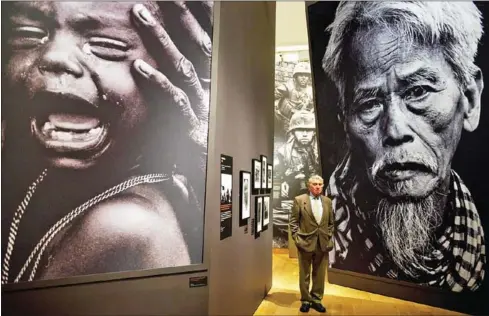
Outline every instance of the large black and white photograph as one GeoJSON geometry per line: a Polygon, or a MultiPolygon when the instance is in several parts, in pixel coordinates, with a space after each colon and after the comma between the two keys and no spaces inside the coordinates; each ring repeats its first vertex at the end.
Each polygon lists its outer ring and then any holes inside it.
{"type": "Polygon", "coordinates": [[[488,32],[489,6],[482,2],[399,1],[395,2],[374,1],[328,2],[311,3],[307,8],[308,24],[322,172],[326,186],[326,194],[331,198],[335,216],[334,248],[330,254],[330,267],[339,269],[471,295],[487,292],[487,268],[486,239],[489,203],[487,199],[489,124],[489,112],[483,109],[489,93],[484,88],[484,75],[489,75],[489,43],[488,32]]]}
{"type": "Polygon", "coordinates": [[[319,163],[319,158],[316,134],[316,123],[311,74],[311,68],[309,60],[309,51],[306,46],[302,51],[292,47],[281,47],[277,49],[275,69],[275,100],[274,145],[272,202],[273,214],[273,246],[277,248],[288,248],[289,217],[295,196],[308,192],[306,182],[309,177],[320,172],[319,163]]]}
{"type": "Polygon", "coordinates": [[[210,90],[213,17],[212,2],[27,2],[2,2],[2,141],[1,145],[2,163],[1,213],[2,219],[2,284],[97,275],[103,280],[106,273],[152,270],[160,274],[162,268],[190,266],[203,263],[204,208],[210,90]]]}

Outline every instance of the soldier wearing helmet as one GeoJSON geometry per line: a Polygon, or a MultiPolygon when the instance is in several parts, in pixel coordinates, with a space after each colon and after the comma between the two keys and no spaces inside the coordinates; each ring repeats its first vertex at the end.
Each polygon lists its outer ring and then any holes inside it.
{"type": "Polygon", "coordinates": [[[277,87],[275,91],[275,107],[276,117],[280,124],[284,126],[284,131],[287,131],[289,122],[293,114],[299,111],[306,111],[313,112],[313,98],[311,82],[311,73],[310,64],[307,62],[301,62],[294,66],[293,78],[288,82],[277,87]]]}
{"type": "Polygon", "coordinates": [[[274,240],[279,248],[281,244],[286,244],[288,236],[288,217],[293,201],[294,196],[307,192],[306,180],[313,174],[319,174],[319,161],[316,137],[316,125],[314,113],[306,111],[298,111],[291,118],[287,132],[288,136],[288,140],[282,147],[278,149],[275,158],[274,164],[281,167],[275,168],[277,180],[280,182],[281,189],[280,196],[280,203],[274,204],[274,240]]]}

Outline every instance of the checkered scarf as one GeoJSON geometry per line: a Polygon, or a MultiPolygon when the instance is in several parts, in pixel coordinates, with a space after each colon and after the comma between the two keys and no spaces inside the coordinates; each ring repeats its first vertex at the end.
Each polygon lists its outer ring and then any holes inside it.
{"type": "MultiPolygon", "coordinates": [[[[455,292],[466,290],[475,291],[482,283],[484,279],[484,267],[486,262],[484,234],[479,216],[469,191],[456,172],[452,170],[449,199],[453,206],[453,225],[447,225],[442,235],[438,238],[433,251],[425,258],[423,265],[413,264],[414,268],[421,273],[422,282],[417,279],[413,281],[426,285],[448,288],[455,292]]],[[[327,193],[332,199],[335,218],[335,246],[330,255],[330,262],[332,266],[339,267],[346,261],[350,245],[354,242],[360,251],[352,254],[356,258],[347,258],[351,260],[365,260],[370,273],[379,276],[398,279],[402,271],[385,257],[378,234],[365,228],[366,216],[359,208],[355,199],[355,195],[359,182],[351,171],[351,157],[349,153],[330,178],[327,193]]]]}

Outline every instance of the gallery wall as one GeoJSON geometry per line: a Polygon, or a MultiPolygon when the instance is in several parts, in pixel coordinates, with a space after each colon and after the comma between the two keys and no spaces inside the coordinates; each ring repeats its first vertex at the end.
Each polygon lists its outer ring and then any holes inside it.
{"type": "Polygon", "coordinates": [[[487,152],[489,115],[483,108],[489,94],[483,87],[484,76],[489,70],[487,61],[489,39],[487,35],[489,11],[485,2],[461,3],[424,2],[408,5],[401,2],[386,3],[364,2],[324,2],[308,3],[308,28],[316,105],[320,156],[322,172],[327,184],[326,193],[332,198],[335,215],[335,247],[330,254],[329,282],[391,296],[473,313],[487,312],[488,287],[486,249],[489,223],[486,180],[488,176],[487,152]],[[398,35],[403,31],[416,35],[416,40],[424,39],[428,45],[413,53],[409,35],[398,35]],[[413,80],[404,81],[400,78],[409,70],[419,73],[419,69],[430,69],[431,76],[421,75],[413,80]],[[463,81],[460,73],[472,58],[475,65],[463,81]],[[448,57],[458,46],[464,52],[454,61],[448,57]],[[439,25],[441,31],[426,37],[422,33],[439,25]],[[330,34],[343,28],[350,34],[335,33],[335,46],[330,41],[330,34]],[[324,70],[335,65],[343,65],[332,74],[324,70]],[[397,75],[386,80],[385,73],[390,73],[393,68],[397,75]],[[447,30],[459,32],[457,36],[444,34],[447,30]],[[388,49],[390,54],[379,54],[381,47],[388,49]],[[475,57],[465,55],[477,48],[475,57]],[[436,73],[443,73],[442,80],[437,79],[436,73]],[[336,8],[343,8],[335,19],[336,8]],[[453,92],[448,100],[440,98],[453,92]],[[359,69],[366,75],[355,76],[359,69]],[[362,27],[366,27],[371,31],[362,33],[362,27]],[[400,20],[408,23],[391,23],[400,20]]]}
{"type": "Polygon", "coordinates": [[[209,156],[209,165],[218,168],[221,164],[221,154],[232,157],[232,234],[221,241],[219,203],[221,180],[220,174],[216,172],[208,175],[207,209],[216,211],[207,213],[206,226],[212,226],[207,232],[209,267],[209,314],[232,315],[252,315],[272,285],[272,236],[271,221],[268,228],[255,235],[255,197],[271,195],[268,193],[251,195],[251,217],[241,222],[239,217],[240,193],[240,171],[252,172],[252,159],[259,159],[262,154],[271,162],[273,151],[273,110],[269,105],[273,100],[274,36],[275,38],[275,2],[220,2],[221,6],[220,16],[218,61],[212,93],[213,102],[219,105],[211,114],[215,123],[211,130],[213,148],[209,156]]]}

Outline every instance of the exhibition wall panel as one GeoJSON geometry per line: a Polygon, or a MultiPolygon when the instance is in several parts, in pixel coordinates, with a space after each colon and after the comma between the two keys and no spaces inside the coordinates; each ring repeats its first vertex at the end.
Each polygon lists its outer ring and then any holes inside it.
{"type": "Polygon", "coordinates": [[[213,227],[207,230],[206,240],[209,244],[207,257],[209,261],[209,314],[232,315],[252,315],[272,285],[272,229],[262,230],[259,235],[255,234],[255,196],[269,196],[266,190],[253,191],[251,199],[251,217],[244,221],[240,220],[239,204],[240,171],[252,172],[252,159],[260,160],[261,155],[267,156],[270,162],[273,154],[273,108],[269,106],[273,101],[274,68],[275,6],[274,2],[221,2],[219,25],[215,24],[218,39],[217,70],[213,73],[212,102],[218,105],[211,110],[210,142],[208,166],[220,167],[222,154],[232,157],[233,178],[232,183],[232,202],[233,208],[231,236],[220,240],[220,215],[221,177],[220,172],[208,173],[206,228],[213,227]]]}
{"type": "Polygon", "coordinates": [[[332,199],[335,216],[335,246],[330,255],[330,281],[375,292],[473,312],[486,309],[489,286],[487,274],[487,234],[489,223],[486,179],[489,175],[488,163],[489,115],[484,109],[489,94],[484,87],[484,76],[489,70],[489,39],[487,35],[489,8],[485,2],[394,1],[330,2],[310,3],[307,8],[313,82],[316,103],[319,149],[322,173],[327,183],[326,194],[332,199]]]}

